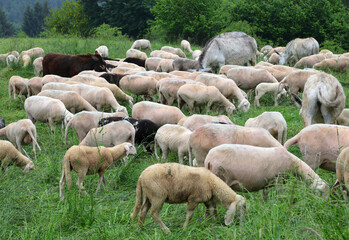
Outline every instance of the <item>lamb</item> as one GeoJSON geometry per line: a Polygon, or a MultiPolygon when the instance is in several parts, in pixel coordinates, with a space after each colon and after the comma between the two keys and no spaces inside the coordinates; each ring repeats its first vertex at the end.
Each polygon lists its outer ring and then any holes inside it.
{"type": "Polygon", "coordinates": [[[104,117],[127,117],[127,115],[121,112],[112,113],[96,112],[83,111],[74,115],[71,119],[67,124],[65,130],[65,138],[66,148],[68,149],[69,147],[67,139],[68,135],[68,131],[70,127],[74,128],[78,137],[80,142],[84,139],[90,129],[98,126],[98,121],[104,117]]]}
{"type": "Polygon", "coordinates": [[[126,54],[126,58],[138,58],[136,59],[144,60],[144,62],[147,58],[147,57],[146,53],[143,52],[139,50],[135,49],[131,49],[127,50],[126,54]]]}
{"type": "MultiPolygon", "coordinates": [[[[337,182],[340,184],[344,184],[344,189],[342,185],[343,194],[344,193],[348,194],[347,193],[348,189],[349,191],[349,158],[348,154],[349,148],[347,147],[345,148],[344,148],[338,156],[336,163],[336,170],[337,182]]],[[[347,198],[347,196],[344,197],[347,198]]]]}
{"type": "Polygon", "coordinates": [[[164,51],[177,55],[182,58],[186,58],[186,56],[183,51],[179,48],[175,48],[168,46],[164,46],[160,49],[163,51],[164,51]]]}
{"type": "Polygon", "coordinates": [[[345,126],[349,126],[349,109],[347,108],[345,108],[337,118],[336,123],[336,124],[345,126]]]}
{"type": "Polygon", "coordinates": [[[314,170],[319,167],[326,170],[332,171],[336,171],[336,164],[337,158],[340,152],[345,148],[349,146],[349,127],[342,126],[338,125],[328,124],[314,124],[308,126],[304,128],[295,136],[287,141],[283,146],[287,149],[292,145],[296,144],[299,148],[303,158],[306,163],[314,170]]]}
{"type": "Polygon", "coordinates": [[[228,225],[232,223],[235,214],[241,217],[246,213],[246,203],[245,198],[237,194],[220,179],[205,168],[195,168],[175,163],[165,163],[163,164],[155,164],[145,169],[141,174],[137,182],[136,195],[136,202],[132,216],[135,220],[140,210],[141,212],[138,223],[139,227],[143,225],[147,212],[151,208],[150,214],[154,220],[165,232],[169,233],[170,231],[162,221],[159,214],[164,202],[173,203],[183,203],[188,202],[188,208],[185,222],[183,227],[186,228],[198,203],[204,203],[207,209],[205,213],[216,214],[216,203],[222,203],[224,208],[228,209],[225,215],[225,224],[228,225]],[[143,191],[145,196],[144,202],[142,205],[143,191]]]}
{"type": "Polygon", "coordinates": [[[3,140],[0,140],[0,161],[1,169],[5,172],[8,168],[8,166],[14,164],[19,167],[24,171],[22,172],[27,172],[34,169],[34,165],[32,161],[26,157],[21,153],[13,146],[11,142],[3,140]]]}
{"type": "Polygon", "coordinates": [[[132,117],[138,119],[147,119],[152,121],[160,127],[163,125],[168,124],[177,124],[181,118],[185,117],[185,116],[179,108],[173,106],[169,106],[157,103],[147,101],[143,101],[135,104],[132,109],[132,117]]]}
{"type": "Polygon", "coordinates": [[[303,57],[296,63],[294,67],[297,68],[312,68],[315,64],[320,62],[325,59],[325,56],[322,54],[314,54],[316,55],[312,55],[304,57],[303,57]]]}
{"type": "Polygon", "coordinates": [[[42,88],[42,84],[43,78],[41,77],[34,77],[30,79],[29,78],[27,86],[28,96],[36,95],[40,92],[42,88]]]}
{"type": "Polygon", "coordinates": [[[219,145],[227,143],[228,144],[243,144],[264,147],[283,147],[267,130],[262,128],[246,127],[239,126],[231,124],[219,124],[209,123],[197,129],[191,134],[189,142],[189,162],[191,167],[193,165],[192,160],[192,155],[194,155],[196,159],[197,164],[200,168],[204,166],[204,161],[210,149],[219,145]]]}
{"type": "Polygon", "coordinates": [[[157,57],[165,59],[173,59],[173,60],[177,58],[178,58],[180,57],[176,54],[171,53],[161,50],[155,50],[150,53],[150,57],[157,57]]]}
{"type": "Polygon", "coordinates": [[[157,81],[155,78],[151,77],[135,75],[125,75],[120,81],[120,87],[123,91],[130,92],[137,95],[149,96],[150,97],[154,100],[154,96],[156,92],[156,87],[157,81]]]}
{"type": "Polygon", "coordinates": [[[62,201],[64,198],[64,185],[66,180],[68,188],[68,190],[71,186],[72,179],[71,174],[71,170],[74,170],[78,176],[77,185],[80,191],[86,194],[86,191],[84,190],[83,181],[86,175],[89,175],[99,173],[99,178],[96,193],[97,193],[99,189],[102,182],[105,184],[104,172],[108,169],[110,165],[118,161],[122,158],[127,156],[130,154],[135,155],[137,152],[135,148],[132,144],[128,143],[123,143],[116,146],[110,148],[102,147],[74,146],[68,149],[64,157],[62,171],[62,176],[60,182],[60,197],[62,201]]]}
{"type": "Polygon", "coordinates": [[[157,57],[150,57],[146,59],[145,64],[145,69],[148,71],[156,71],[157,68],[159,63],[162,59],[163,58],[157,57]]]}
{"type": "Polygon", "coordinates": [[[18,58],[15,56],[11,54],[7,56],[6,59],[6,63],[8,68],[9,68],[13,65],[11,64],[17,64],[18,62],[18,58]]]}
{"type": "Polygon", "coordinates": [[[329,185],[321,179],[309,166],[300,159],[282,147],[260,147],[236,144],[223,144],[210,150],[205,160],[205,167],[221,179],[231,188],[235,191],[246,191],[251,192],[266,188],[271,182],[281,174],[288,172],[296,174],[304,179],[307,184],[311,184],[310,188],[327,196],[329,192],[329,185]]]}
{"type": "Polygon", "coordinates": [[[97,111],[94,107],[77,93],[73,91],[52,90],[44,90],[37,95],[40,96],[44,96],[53,98],[62,101],[65,106],[70,112],[74,113],[79,112],[84,110],[89,111],[97,111]]]}
{"type": "Polygon", "coordinates": [[[278,83],[278,82],[275,77],[270,74],[267,70],[261,69],[257,69],[250,67],[242,67],[238,68],[233,68],[228,71],[227,76],[229,78],[233,80],[240,89],[247,90],[254,89],[259,83],[264,82],[274,83],[278,83]]]}
{"type": "Polygon", "coordinates": [[[9,93],[9,100],[11,104],[12,92],[13,94],[13,98],[16,99],[16,93],[17,93],[19,98],[22,98],[22,95],[27,95],[28,93],[28,86],[27,88],[28,83],[28,79],[20,77],[21,76],[12,76],[9,81],[8,91],[9,93]]]}
{"type": "Polygon", "coordinates": [[[44,122],[48,122],[52,132],[54,131],[54,123],[55,121],[64,123],[65,125],[74,115],[66,109],[63,103],[59,100],[48,97],[42,96],[31,96],[26,99],[24,103],[24,108],[26,112],[28,118],[34,123],[37,121],[44,122]]]}
{"type": "Polygon", "coordinates": [[[200,56],[202,52],[201,50],[194,50],[192,53],[191,51],[192,55],[192,59],[196,60],[197,61],[198,61],[200,56]]]}
{"type": "Polygon", "coordinates": [[[258,116],[254,118],[250,118],[246,121],[244,126],[247,127],[260,127],[265,129],[268,130],[271,135],[283,145],[286,141],[287,131],[287,125],[286,121],[283,116],[280,112],[264,112],[258,116]]]}
{"type": "Polygon", "coordinates": [[[85,146],[98,147],[96,146],[112,147],[120,144],[124,142],[128,142],[134,145],[135,139],[135,129],[132,124],[127,121],[119,121],[117,122],[112,122],[101,127],[95,128],[90,129],[88,133],[84,139],[80,142],[79,146],[85,146]]]}
{"type": "Polygon", "coordinates": [[[155,140],[154,149],[156,158],[160,161],[160,159],[157,153],[157,146],[159,146],[162,152],[162,161],[166,161],[168,156],[169,152],[176,152],[178,155],[179,163],[183,165],[184,156],[188,156],[188,145],[190,134],[193,132],[185,127],[174,124],[166,124],[159,128],[155,136],[155,140]]]}
{"type": "Polygon", "coordinates": [[[136,40],[131,47],[131,49],[150,49],[148,50],[152,51],[150,41],[146,39],[138,39],[140,40],[136,40]]]}
{"type": "Polygon", "coordinates": [[[95,54],[99,54],[100,55],[104,58],[108,58],[108,47],[104,45],[101,45],[103,46],[99,46],[96,50],[95,48],[95,54]]]}
{"type": "Polygon", "coordinates": [[[205,86],[193,84],[187,84],[182,86],[178,89],[177,96],[178,105],[181,110],[184,104],[187,104],[191,113],[193,113],[195,106],[199,106],[198,107],[206,105],[206,110],[208,113],[212,105],[217,108],[223,107],[225,111],[226,111],[228,115],[232,115],[235,110],[234,104],[224,97],[221,93],[216,87],[212,86],[205,86]]]}
{"type": "Polygon", "coordinates": [[[157,72],[170,72],[174,70],[173,65],[173,59],[162,59],[159,63],[156,69],[157,72]]]}
{"type": "Polygon", "coordinates": [[[238,101],[238,109],[244,111],[245,113],[249,111],[250,105],[249,101],[244,97],[241,89],[237,86],[235,82],[230,79],[225,78],[218,76],[214,74],[210,74],[204,73],[205,74],[201,74],[195,78],[195,81],[203,83],[208,86],[215,86],[223,95],[225,97],[229,100],[233,101],[235,99],[239,100],[238,101]]]}
{"type": "Polygon", "coordinates": [[[41,75],[42,73],[43,75],[43,64],[42,66],[43,57],[39,57],[37,58],[33,61],[34,71],[35,76],[37,76],[37,77],[41,75]]]}
{"type": "Polygon", "coordinates": [[[189,59],[185,58],[178,58],[174,60],[173,61],[173,69],[176,70],[180,71],[197,70],[199,67],[199,62],[196,60],[189,59]]]}
{"type": "Polygon", "coordinates": [[[22,148],[22,144],[28,144],[32,141],[33,152],[35,159],[36,157],[36,151],[35,147],[36,145],[41,152],[41,148],[37,142],[37,133],[36,128],[32,121],[28,119],[23,119],[16,122],[11,123],[7,126],[3,128],[1,128],[0,133],[0,137],[5,138],[12,142],[16,146],[19,151],[21,151],[29,157],[25,150],[22,148]]]}
{"type": "Polygon", "coordinates": [[[346,97],[342,86],[337,79],[333,76],[329,74],[323,73],[319,73],[309,77],[305,84],[303,94],[302,107],[300,111],[300,116],[302,117],[304,126],[305,127],[311,124],[323,122],[329,124],[335,124],[335,121],[342,111],[344,109],[346,97]]]}
{"type": "Polygon", "coordinates": [[[227,116],[223,115],[215,116],[198,114],[194,114],[188,117],[185,117],[178,122],[178,125],[181,125],[192,131],[194,131],[200,127],[208,123],[214,123],[229,124],[233,124],[233,123],[227,116]]]}
{"type": "Polygon", "coordinates": [[[151,147],[150,149],[150,145],[153,141],[154,143],[154,138],[156,133],[159,128],[159,126],[153,122],[149,120],[145,119],[138,119],[127,117],[109,117],[105,118],[102,118],[97,125],[101,127],[107,124],[112,122],[125,120],[131,123],[135,129],[135,143],[138,145],[144,144],[142,145],[145,147],[145,151],[153,152],[152,151],[151,147]]]}
{"type": "Polygon", "coordinates": [[[193,52],[191,48],[191,47],[190,43],[186,40],[182,40],[181,43],[181,47],[182,49],[191,53],[193,52]]]}
{"type": "Polygon", "coordinates": [[[284,88],[280,87],[279,83],[268,83],[262,82],[257,85],[255,91],[255,97],[254,106],[256,107],[260,107],[259,99],[267,93],[270,93],[274,95],[274,106],[278,106],[278,99],[282,97],[287,95],[287,91],[284,88]]]}

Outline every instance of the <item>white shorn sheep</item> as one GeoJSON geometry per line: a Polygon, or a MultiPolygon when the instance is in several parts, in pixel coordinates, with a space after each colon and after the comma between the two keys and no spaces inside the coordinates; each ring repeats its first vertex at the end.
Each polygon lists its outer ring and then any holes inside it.
{"type": "Polygon", "coordinates": [[[139,50],[135,49],[128,49],[126,53],[126,58],[135,58],[143,60],[146,60],[147,58],[147,57],[146,53],[143,52],[139,50]]]}
{"type": "Polygon", "coordinates": [[[12,92],[13,94],[13,98],[16,99],[16,93],[18,93],[18,96],[21,100],[22,96],[22,95],[26,95],[28,92],[28,79],[20,77],[21,76],[12,76],[9,81],[8,89],[9,95],[9,100],[11,104],[12,92]]]}
{"type": "Polygon", "coordinates": [[[182,49],[191,53],[193,52],[191,48],[191,46],[189,42],[190,41],[184,40],[182,40],[181,43],[181,47],[182,49]]]}
{"type": "Polygon", "coordinates": [[[222,203],[223,207],[228,209],[225,215],[225,225],[231,224],[235,215],[243,216],[246,210],[246,203],[245,198],[237,194],[220,179],[208,170],[204,168],[196,168],[174,163],[167,163],[163,164],[155,164],[145,169],[141,174],[137,182],[136,197],[136,202],[132,216],[132,219],[135,219],[141,210],[138,223],[141,227],[150,208],[150,214],[154,220],[160,227],[163,230],[168,233],[170,232],[169,228],[163,223],[159,214],[164,202],[171,203],[188,203],[188,208],[185,222],[183,227],[186,228],[192,216],[195,209],[199,203],[204,203],[207,209],[207,213],[212,214],[216,214],[216,204],[222,203]],[[143,192],[146,199],[142,202],[143,192]]]}
{"type": "Polygon", "coordinates": [[[18,58],[15,56],[11,54],[7,56],[6,59],[6,63],[8,68],[10,68],[12,64],[17,64],[18,62],[18,58]]]}
{"type": "Polygon", "coordinates": [[[132,144],[128,143],[123,143],[111,148],[101,147],[73,146],[69,149],[67,151],[64,157],[62,171],[62,176],[60,182],[60,196],[62,201],[64,197],[64,183],[66,180],[68,188],[70,188],[72,180],[71,173],[71,169],[78,173],[78,177],[77,185],[79,190],[86,194],[83,185],[83,181],[86,175],[89,175],[99,173],[99,178],[96,193],[97,193],[99,189],[102,182],[102,180],[105,186],[104,174],[111,164],[130,154],[136,154],[137,152],[135,148],[132,144]]]}
{"type": "Polygon", "coordinates": [[[260,106],[259,99],[264,95],[267,93],[270,93],[274,95],[274,106],[278,106],[278,99],[283,96],[287,96],[287,92],[283,87],[279,87],[279,83],[267,83],[261,82],[263,83],[260,83],[256,86],[255,93],[256,94],[254,104],[255,107],[259,107],[260,106]]]}
{"type": "Polygon", "coordinates": [[[41,76],[39,75],[43,74],[43,64],[42,66],[43,57],[39,57],[37,58],[33,61],[34,71],[35,76],[41,76]]]}
{"type": "Polygon", "coordinates": [[[140,40],[136,40],[131,47],[131,49],[150,49],[148,50],[152,51],[150,41],[146,39],[138,39],[140,40]]]}
{"type": "Polygon", "coordinates": [[[157,159],[160,160],[160,159],[157,153],[157,145],[159,146],[162,152],[162,161],[166,161],[168,156],[169,152],[176,152],[178,155],[179,163],[183,164],[184,156],[188,156],[188,143],[190,135],[193,132],[182,126],[174,124],[166,124],[159,128],[155,136],[154,150],[157,159]]]}
{"type": "Polygon", "coordinates": [[[101,46],[100,46],[96,49],[95,50],[95,54],[97,54],[97,53],[103,57],[103,58],[107,58],[108,56],[108,50],[107,46],[103,45],[101,46]]]}
{"type": "Polygon", "coordinates": [[[3,140],[0,140],[0,163],[1,169],[5,172],[7,169],[9,165],[15,165],[19,167],[25,172],[29,171],[34,169],[34,165],[32,161],[26,157],[21,153],[13,146],[11,142],[3,140]]]}

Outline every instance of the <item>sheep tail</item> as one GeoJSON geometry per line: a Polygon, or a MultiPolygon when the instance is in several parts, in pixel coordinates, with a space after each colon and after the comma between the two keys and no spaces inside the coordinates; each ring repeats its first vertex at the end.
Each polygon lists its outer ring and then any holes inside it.
{"type": "Polygon", "coordinates": [[[65,139],[66,149],[70,148],[69,147],[69,145],[67,139],[68,131],[70,127],[71,126],[73,121],[72,120],[74,119],[72,119],[66,124],[65,133],[65,139]]]}
{"type": "Polygon", "coordinates": [[[289,147],[290,146],[298,143],[298,133],[297,135],[285,142],[284,146],[287,150],[289,147]]]}
{"type": "Polygon", "coordinates": [[[64,160],[63,167],[62,171],[66,178],[66,182],[69,190],[71,188],[72,182],[71,169],[70,162],[69,158],[65,159],[64,160]]]}
{"type": "Polygon", "coordinates": [[[139,179],[137,183],[136,194],[136,201],[133,213],[131,219],[132,217],[132,220],[136,218],[141,208],[142,204],[142,197],[143,199],[142,192],[143,194],[141,183],[141,179],[139,179]]]}
{"type": "Polygon", "coordinates": [[[154,149],[155,155],[158,161],[160,161],[160,158],[157,153],[157,146],[158,144],[156,139],[154,139],[154,149]]]}
{"type": "Polygon", "coordinates": [[[339,97],[338,98],[339,88],[337,85],[336,90],[336,95],[333,101],[329,101],[329,100],[322,96],[321,88],[319,88],[318,93],[318,98],[321,103],[324,104],[329,107],[338,107],[336,106],[340,105],[341,101],[339,97]]]}
{"type": "Polygon", "coordinates": [[[301,106],[302,106],[302,101],[297,95],[292,93],[291,96],[294,100],[295,102],[301,106]]]}

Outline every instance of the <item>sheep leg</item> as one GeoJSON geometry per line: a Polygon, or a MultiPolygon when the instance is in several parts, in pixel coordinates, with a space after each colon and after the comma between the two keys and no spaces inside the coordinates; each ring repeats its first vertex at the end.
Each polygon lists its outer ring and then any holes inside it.
{"type": "Polygon", "coordinates": [[[279,96],[276,92],[274,95],[274,105],[275,107],[278,106],[278,100],[279,96]]]}
{"type": "Polygon", "coordinates": [[[186,228],[190,220],[193,215],[195,209],[198,204],[199,203],[193,202],[188,202],[187,211],[185,223],[184,222],[183,228],[186,228]]]}
{"type": "Polygon", "coordinates": [[[184,153],[181,151],[179,151],[178,154],[179,163],[182,164],[183,164],[184,158],[184,153]]]}
{"type": "Polygon", "coordinates": [[[166,161],[168,157],[169,151],[170,150],[166,147],[162,147],[164,148],[160,148],[162,152],[162,156],[161,161],[166,161]]]}
{"type": "Polygon", "coordinates": [[[54,127],[54,122],[52,118],[48,118],[49,125],[52,133],[54,133],[54,129],[55,125],[54,127]]]}
{"type": "Polygon", "coordinates": [[[11,158],[8,156],[10,155],[6,155],[2,162],[1,167],[3,172],[6,172],[8,168],[9,162],[10,164],[11,158]]]}
{"type": "Polygon", "coordinates": [[[152,201],[152,206],[150,212],[150,214],[154,220],[160,227],[163,230],[167,233],[170,233],[170,231],[168,227],[164,224],[159,214],[159,213],[162,208],[163,204],[165,200],[166,199],[157,199],[154,201],[152,201]]]}
{"type": "Polygon", "coordinates": [[[83,185],[83,181],[85,176],[87,172],[88,171],[82,172],[83,171],[79,172],[78,177],[77,183],[76,184],[79,189],[80,193],[84,193],[82,194],[87,195],[87,191],[86,193],[84,186],[83,185]]]}
{"type": "Polygon", "coordinates": [[[64,171],[62,171],[63,173],[59,184],[60,186],[59,191],[60,189],[60,200],[63,200],[64,198],[64,186],[66,179],[64,171]]]}
{"type": "Polygon", "coordinates": [[[143,226],[145,219],[149,209],[150,209],[151,205],[151,204],[148,198],[146,196],[144,203],[142,204],[141,211],[139,218],[138,224],[139,226],[143,226]]]}
{"type": "Polygon", "coordinates": [[[100,173],[99,176],[98,183],[96,191],[96,195],[97,194],[100,188],[100,186],[103,180],[104,185],[105,187],[104,175],[100,173]]]}

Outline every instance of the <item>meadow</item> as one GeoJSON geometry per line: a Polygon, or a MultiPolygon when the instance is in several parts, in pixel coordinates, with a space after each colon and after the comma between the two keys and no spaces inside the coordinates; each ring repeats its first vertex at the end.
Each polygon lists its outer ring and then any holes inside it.
{"type": "MultiPolygon", "coordinates": [[[[59,200],[59,184],[62,162],[66,150],[60,126],[56,125],[55,133],[51,132],[46,123],[36,123],[39,143],[42,149],[33,160],[36,169],[24,175],[21,169],[14,166],[9,167],[8,172],[0,172],[0,239],[166,239],[347,239],[349,235],[349,211],[348,202],[344,200],[339,190],[327,199],[322,198],[310,190],[304,181],[294,175],[280,176],[283,182],[271,187],[267,199],[263,199],[262,191],[239,193],[247,199],[247,214],[242,221],[235,221],[229,226],[224,225],[225,208],[218,206],[218,215],[216,219],[204,218],[205,207],[202,203],[196,209],[187,229],[182,229],[186,212],[186,204],[176,205],[165,204],[161,212],[162,219],[172,232],[169,236],[165,234],[148,214],[144,226],[139,228],[136,221],[130,220],[135,201],[135,192],[137,180],[140,174],[147,166],[157,163],[155,156],[143,151],[142,147],[137,147],[138,153],[127,164],[117,163],[106,172],[106,188],[102,187],[98,194],[94,194],[97,184],[98,175],[86,176],[84,183],[88,196],[80,195],[74,183],[71,190],[66,190],[66,197],[64,201],[59,200]]],[[[0,54],[15,50],[19,52],[34,47],[42,47],[46,53],[53,52],[77,54],[93,53],[95,48],[102,44],[108,46],[110,58],[123,58],[132,42],[126,39],[110,40],[67,38],[37,39],[29,38],[14,38],[10,39],[0,39],[0,54]]],[[[278,108],[273,106],[273,96],[264,96],[260,101],[262,107],[258,108],[253,107],[253,99],[249,113],[238,112],[230,118],[236,124],[243,125],[248,118],[255,117],[266,111],[278,111],[282,113],[288,124],[287,140],[297,134],[302,128],[302,121],[299,115],[299,108],[293,106],[288,98],[280,99],[278,108]]],[[[8,79],[14,75],[30,78],[34,76],[32,64],[27,69],[19,65],[8,68],[3,63],[0,67],[0,116],[4,118],[7,124],[26,117],[22,102],[19,98],[10,103],[8,96],[8,79]]],[[[336,180],[335,173],[317,169],[316,173],[331,186],[336,180]]],[[[349,91],[349,74],[332,73],[342,84],[348,97],[349,91]]],[[[74,132],[70,130],[68,140],[70,144],[79,144],[74,132]]],[[[159,49],[167,43],[152,42],[152,49],[159,49]]],[[[289,151],[301,157],[298,147],[292,146],[289,151]]],[[[177,162],[177,156],[171,153],[168,161],[177,162]]],[[[26,145],[25,149],[32,158],[31,145],[26,145]]],[[[73,184],[76,180],[76,174],[73,172],[73,184]]],[[[198,46],[192,46],[193,50],[201,48],[198,46]]],[[[179,43],[170,45],[179,48],[179,43]]],[[[348,98],[345,107],[349,106],[348,98]]],[[[127,106],[130,115],[132,110],[127,106]]]]}

